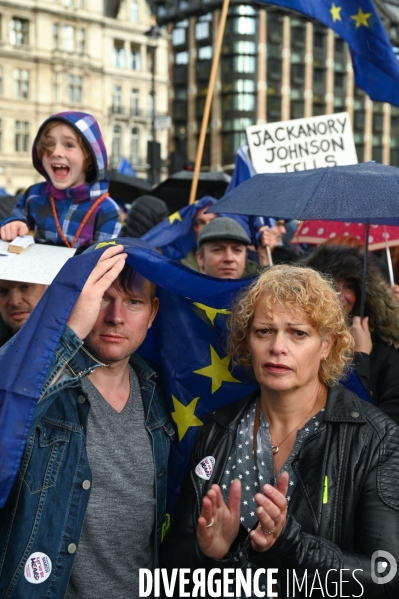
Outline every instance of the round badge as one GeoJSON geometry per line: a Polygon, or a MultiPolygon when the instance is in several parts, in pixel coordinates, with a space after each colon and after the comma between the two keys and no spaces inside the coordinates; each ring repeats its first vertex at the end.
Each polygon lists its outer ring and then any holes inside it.
{"type": "Polygon", "coordinates": [[[45,581],[50,575],[52,568],[52,563],[49,557],[45,554],[41,552],[36,552],[30,555],[25,565],[24,571],[25,579],[29,582],[33,584],[39,584],[45,581]]]}

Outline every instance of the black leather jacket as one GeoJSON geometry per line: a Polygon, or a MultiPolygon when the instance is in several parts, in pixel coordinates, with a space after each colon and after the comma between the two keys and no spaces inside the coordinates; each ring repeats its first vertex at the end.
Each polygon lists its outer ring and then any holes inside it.
{"type": "MultiPolygon", "coordinates": [[[[259,396],[258,392],[212,413],[210,421],[201,431],[182,488],[179,502],[170,532],[163,544],[161,558],[165,567],[205,568],[244,567],[247,560],[259,568],[278,568],[281,585],[281,598],[293,591],[286,588],[286,571],[295,569],[298,578],[306,572],[309,581],[308,594],[316,569],[323,583],[329,569],[328,582],[339,581],[339,571],[345,569],[355,572],[355,579],[349,571],[343,572],[344,583],[336,596],[361,596],[365,598],[397,598],[399,594],[399,572],[391,582],[382,585],[373,582],[371,576],[371,556],[378,550],[388,551],[398,562],[399,554],[399,427],[381,411],[360,399],[341,385],[329,389],[324,421],[314,433],[308,436],[292,464],[297,476],[297,483],[291,497],[286,525],[272,548],[262,553],[255,552],[250,545],[247,530],[241,526],[236,540],[223,560],[212,560],[200,552],[196,539],[196,526],[202,499],[212,484],[219,483],[234,441],[237,427],[248,405],[259,396]],[[215,466],[209,481],[199,478],[194,471],[196,465],[206,456],[215,456],[215,466]],[[328,477],[328,495],[324,489],[325,477],[328,477]],[[364,588],[363,595],[359,582],[364,588]]],[[[324,594],[315,590],[311,595],[296,591],[296,596],[328,596],[324,588],[324,594]]],[[[334,587],[330,586],[327,591],[334,597],[334,587]]]]}

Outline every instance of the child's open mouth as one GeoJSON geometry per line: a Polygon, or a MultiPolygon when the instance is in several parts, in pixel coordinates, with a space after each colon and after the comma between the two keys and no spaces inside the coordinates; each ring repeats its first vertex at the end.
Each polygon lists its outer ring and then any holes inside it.
{"type": "Polygon", "coordinates": [[[56,178],[59,179],[63,179],[67,177],[69,173],[70,170],[68,166],[61,164],[52,164],[51,167],[56,178]]]}

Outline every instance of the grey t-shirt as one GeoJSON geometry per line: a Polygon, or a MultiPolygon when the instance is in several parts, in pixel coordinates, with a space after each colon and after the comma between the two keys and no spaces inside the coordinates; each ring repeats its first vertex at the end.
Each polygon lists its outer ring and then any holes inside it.
{"type": "Polygon", "coordinates": [[[89,501],[65,599],[134,599],[139,596],[139,568],[153,568],[154,562],[152,535],[155,517],[154,466],[151,438],[144,425],[145,419],[139,382],[134,370],[129,367],[131,391],[129,399],[121,413],[116,412],[86,376],[82,381],[82,386],[90,402],[90,409],[87,422],[87,435],[86,446],[89,463],[92,473],[92,482],[89,501]]]}

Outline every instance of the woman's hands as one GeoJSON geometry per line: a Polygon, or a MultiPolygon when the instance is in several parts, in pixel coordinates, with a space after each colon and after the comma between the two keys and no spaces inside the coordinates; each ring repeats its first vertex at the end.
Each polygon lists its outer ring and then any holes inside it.
{"type": "Polygon", "coordinates": [[[368,324],[369,320],[368,316],[362,319],[358,316],[353,317],[352,325],[350,329],[355,341],[355,346],[354,350],[360,352],[367,354],[370,354],[372,350],[372,343],[371,336],[368,324]]]}
{"type": "Polygon", "coordinates": [[[255,500],[258,505],[256,510],[256,514],[259,520],[259,526],[254,530],[250,532],[251,542],[254,551],[263,552],[271,548],[280,534],[286,522],[287,514],[287,502],[286,498],[289,476],[287,472],[283,472],[277,480],[275,488],[268,484],[263,487],[264,495],[258,492],[255,496],[255,500]]]}
{"type": "MultiPolygon", "coordinates": [[[[201,513],[198,521],[197,538],[200,549],[206,555],[214,559],[222,559],[228,552],[238,533],[240,520],[241,482],[237,479],[231,484],[227,506],[225,503],[219,485],[213,485],[204,498],[201,513]]],[[[274,543],[285,525],[287,514],[287,502],[286,498],[289,477],[287,472],[283,472],[277,480],[275,487],[264,485],[263,490],[264,494],[257,493],[254,498],[257,504],[256,514],[259,520],[259,526],[250,533],[252,547],[257,551],[262,552],[268,550],[274,543]],[[269,535],[261,531],[273,531],[269,535]]]]}
{"type": "Polygon", "coordinates": [[[229,494],[228,505],[225,504],[219,485],[214,484],[204,498],[201,513],[198,520],[197,537],[198,543],[201,550],[205,555],[214,559],[222,559],[228,552],[232,544],[238,533],[240,522],[241,483],[237,478],[231,485],[229,494]]]}

